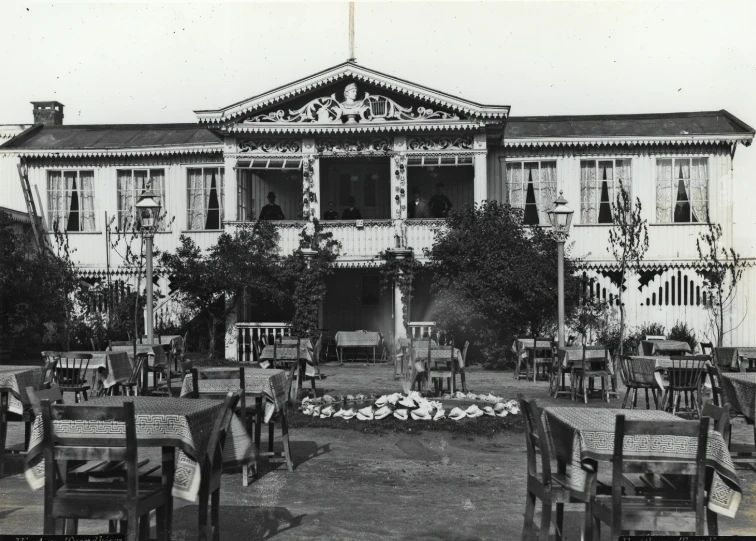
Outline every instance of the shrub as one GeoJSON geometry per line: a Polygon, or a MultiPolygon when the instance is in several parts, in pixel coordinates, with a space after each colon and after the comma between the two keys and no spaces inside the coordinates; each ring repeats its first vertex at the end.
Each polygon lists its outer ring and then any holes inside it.
{"type": "Polygon", "coordinates": [[[687,323],[678,321],[672,328],[668,334],[667,339],[685,342],[689,344],[692,352],[693,352],[698,344],[695,332],[687,326],[687,323]]]}

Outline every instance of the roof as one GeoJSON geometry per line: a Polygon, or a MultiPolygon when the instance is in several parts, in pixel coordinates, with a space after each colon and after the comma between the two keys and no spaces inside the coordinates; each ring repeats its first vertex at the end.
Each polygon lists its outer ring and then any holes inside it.
{"type": "Polygon", "coordinates": [[[0,146],[0,150],[22,150],[29,154],[48,153],[52,152],[66,154],[72,151],[84,151],[88,154],[103,154],[120,153],[133,154],[169,151],[196,151],[200,149],[220,150],[222,146],[222,138],[208,129],[193,123],[176,124],[88,125],[65,125],[53,126],[37,124],[0,146]]]}
{"type": "Polygon", "coordinates": [[[195,110],[200,122],[223,123],[245,114],[268,107],[280,102],[314,90],[344,78],[352,78],[438,105],[478,118],[502,119],[507,117],[510,107],[502,105],[485,105],[467,100],[361,66],[351,60],[256,96],[216,110],[195,110]]]}
{"type": "Polygon", "coordinates": [[[510,117],[506,125],[504,135],[505,144],[512,140],[551,139],[565,141],[580,139],[696,139],[707,138],[713,140],[733,139],[750,141],[754,137],[755,130],[725,110],[697,112],[623,115],[559,116],[510,117]]]}
{"type": "MultiPolygon", "coordinates": [[[[6,214],[12,221],[21,223],[30,224],[31,220],[29,214],[25,211],[21,211],[0,206],[0,213],[6,214]]],[[[35,216],[36,220],[39,221],[41,217],[35,216]]]]}
{"type": "Polygon", "coordinates": [[[26,129],[30,127],[30,125],[16,124],[0,124],[0,140],[12,138],[26,129]]]}

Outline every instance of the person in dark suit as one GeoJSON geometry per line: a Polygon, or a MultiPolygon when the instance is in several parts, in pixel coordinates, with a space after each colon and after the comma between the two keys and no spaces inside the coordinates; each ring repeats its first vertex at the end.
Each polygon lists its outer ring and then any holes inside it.
{"type": "Polygon", "coordinates": [[[343,211],[341,220],[357,220],[362,219],[361,213],[356,207],[356,201],[354,196],[349,196],[348,201],[349,207],[343,211]]]}
{"type": "Polygon", "coordinates": [[[285,219],[284,215],[280,206],[275,203],[276,196],[274,192],[270,191],[267,196],[269,203],[262,208],[260,212],[259,219],[262,220],[283,220],[285,219]]]}
{"type": "Polygon", "coordinates": [[[421,199],[419,189],[414,189],[414,199],[409,203],[408,208],[408,218],[430,218],[428,204],[425,200],[421,199]]]}
{"type": "Polygon", "coordinates": [[[435,218],[443,218],[447,217],[449,212],[452,208],[452,204],[450,200],[443,192],[444,184],[439,182],[436,186],[436,193],[430,198],[429,204],[431,216],[435,218]]]}
{"type": "Polygon", "coordinates": [[[327,210],[324,213],[323,220],[339,220],[339,216],[338,211],[335,210],[333,201],[329,201],[327,210]]]}

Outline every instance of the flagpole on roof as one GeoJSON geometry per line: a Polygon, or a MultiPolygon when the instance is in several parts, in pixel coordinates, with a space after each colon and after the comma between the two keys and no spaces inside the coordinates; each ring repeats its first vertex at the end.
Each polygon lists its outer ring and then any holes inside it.
{"type": "Polygon", "coordinates": [[[348,61],[352,62],[356,62],[355,54],[354,49],[354,2],[349,2],[349,50],[350,52],[349,56],[348,61]]]}

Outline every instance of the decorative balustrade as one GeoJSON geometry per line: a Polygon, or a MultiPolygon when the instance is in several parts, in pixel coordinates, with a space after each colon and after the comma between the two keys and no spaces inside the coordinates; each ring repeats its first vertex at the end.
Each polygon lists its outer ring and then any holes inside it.
{"type": "Polygon", "coordinates": [[[287,323],[277,322],[238,322],[235,326],[237,334],[237,360],[244,362],[251,362],[255,360],[255,347],[262,342],[264,336],[266,342],[270,343],[277,337],[291,335],[291,329],[287,323]]]}

